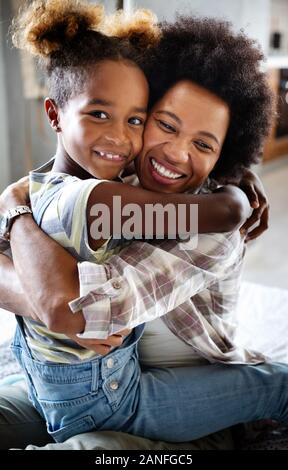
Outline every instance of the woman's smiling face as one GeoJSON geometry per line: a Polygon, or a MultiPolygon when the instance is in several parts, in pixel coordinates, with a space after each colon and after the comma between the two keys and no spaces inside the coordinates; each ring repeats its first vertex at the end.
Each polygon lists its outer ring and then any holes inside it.
{"type": "Polygon", "coordinates": [[[180,193],[191,189],[196,191],[207,178],[219,158],[229,125],[230,118],[228,105],[218,97],[207,90],[187,80],[182,80],[168,90],[164,96],[154,106],[147,121],[144,133],[144,143],[143,148],[135,163],[138,176],[143,188],[157,192],[172,193],[180,193]]]}

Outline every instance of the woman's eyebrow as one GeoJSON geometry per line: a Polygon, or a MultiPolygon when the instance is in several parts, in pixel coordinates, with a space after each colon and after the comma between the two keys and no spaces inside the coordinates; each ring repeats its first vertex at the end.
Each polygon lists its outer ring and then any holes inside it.
{"type": "Polygon", "coordinates": [[[220,142],[219,141],[215,135],[209,132],[205,131],[199,131],[198,133],[201,135],[208,137],[212,139],[220,146],[220,142]]]}
{"type": "MultiPolygon", "coordinates": [[[[155,112],[157,113],[155,114],[163,114],[167,115],[172,118],[177,122],[180,124],[182,124],[182,122],[180,118],[172,112],[165,110],[159,110],[155,112]]],[[[220,142],[219,141],[215,135],[207,131],[199,131],[198,133],[203,136],[204,136],[208,137],[212,139],[220,146],[220,142]]]]}
{"type": "Polygon", "coordinates": [[[172,112],[165,110],[159,110],[155,112],[157,113],[155,114],[163,114],[167,115],[173,119],[179,124],[181,125],[182,123],[181,119],[176,115],[172,112]]]}

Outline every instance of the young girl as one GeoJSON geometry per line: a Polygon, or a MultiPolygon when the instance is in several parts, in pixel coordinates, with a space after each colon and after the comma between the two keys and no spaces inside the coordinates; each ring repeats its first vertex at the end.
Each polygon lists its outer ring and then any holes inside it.
{"type": "MultiPolygon", "coordinates": [[[[56,104],[52,99],[46,101],[46,110],[52,126],[60,134],[53,171],[47,174],[33,173],[32,178],[32,189],[31,198],[34,214],[39,224],[79,259],[95,258],[102,261],[109,252],[109,242],[96,243],[89,239],[85,215],[81,209],[91,206],[97,201],[102,201],[99,182],[91,179],[91,175],[100,178],[113,179],[136,152],[138,140],[133,132],[140,122],[139,113],[143,112],[144,100],[139,88],[137,96],[139,102],[127,100],[123,101],[113,93],[115,83],[109,79],[117,73],[121,82],[119,96],[123,85],[125,92],[133,95],[125,64],[119,60],[119,55],[109,55],[103,46],[105,39],[101,44],[102,59],[91,65],[91,57],[84,62],[85,45],[91,51],[87,36],[95,36],[79,27],[77,41],[65,39],[64,44],[55,43],[56,31],[48,24],[50,29],[38,39],[42,49],[42,38],[45,37],[45,53],[48,57],[50,78],[59,94],[56,104]],[[71,85],[69,62],[71,59],[73,76],[78,93],[68,88],[60,99],[59,77],[65,80],[60,84],[71,85]],[[88,123],[91,117],[103,121],[103,131],[92,135],[88,123]],[[50,55],[49,46],[49,31],[53,39],[53,51],[50,55]],[[81,69],[77,70],[77,50],[81,56],[81,69]],[[127,79],[129,90],[124,87],[127,79]],[[107,166],[108,161],[116,167],[107,166]]],[[[16,346],[18,357],[24,367],[31,386],[30,390],[31,398],[39,411],[47,420],[49,430],[56,440],[62,440],[75,433],[96,428],[122,429],[152,437],[172,435],[166,432],[167,427],[146,429],[146,425],[149,421],[149,405],[145,412],[144,421],[140,418],[130,422],[134,400],[136,409],[140,391],[143,406],[143,396],[152,398],[152,383],[148,373],[140,379],[136,347],[143,328],[138,328],[111,362],[95,359],[83,362],[84,356],[76,345],[63,338],[50,333],[42,327],[25,319],[25,336],[20,339],[23,351],[16,346]],[[144,394],[146,385],[150,390],[151,394],[144,394]],[[53,346],[53,358],[51,358],[51,342],[53,346]],[[138,388],[140,381],[144,388],[138,388]]],[[[207,165],[203,162],[194,174],[186,161],[178,172],[165,170],[165,153],[151,142],[142,155],[142,160],[153,166],[145,176],[149,184],[157,179],[162,184],[168,186],[168,180],[176,180],[184,190],[199,188],[219,158],[229,124],[229,107],[220,99],[196,87],[180,83],[177,89],[172,88],[168,103],[176,96],[195,96],[197,104],[211,100],[212,118],[210,125],[214,126],[218,116],[220,123],[215,131],[218,144],[217,149],[209,154],[207,165]]],[[[114,193],[133,198],[141,205],[141,197],[147,195],[146,202],[155,202],[198,203],[207,209],[207,218],[199,228],[203,231],[222,230],[228,214],[223,203],[230,194],[198,195],[159,194],[135,188],[123,189],[123,184],[111,183],[114,193]],[[215,212],[219,220],[216,224],[215,212]]],[[[183,440],[194,437],[192,430],[186,427],[179,438],[183,440]]],[[[61,30],[67,19],[62,23],[50,12],[49,16],[61,30]]],[[[158,109],[158,114],[172,115],[169,110],[158,109]]],[[[92,42],[94,62],[98,45],[92,42]]],[[[166,393],[167,406],[173,402],[173,393],[169,398],[166,393]]],[[[160,126],[173,129],[160,119],[160,126]]],[[[33,29],[33,23],[30,16],[28,30],[33,29]]],[[[204,142],[198,139],[198,146],[203,147],[204,142]]],[[[110,198],[106,188],[105,201],[110,198]]],[[[166,109],[167,102],[160,101],[166,109]]],[[[183,383],[184,394],[188,392],[183,383]]],[[[17,346],[19,336],[14,340],[17,346]]],[[[82,17],[81,25],[85,24],[82,17]]]]}

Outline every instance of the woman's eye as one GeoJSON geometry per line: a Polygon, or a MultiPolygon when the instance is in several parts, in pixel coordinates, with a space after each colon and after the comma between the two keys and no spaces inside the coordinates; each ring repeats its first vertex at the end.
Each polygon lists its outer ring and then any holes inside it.
{"type": "Polygon", "coordinates": [[[202,141],[195,141],[195,145],[202,151],[209,152],[209,151],[213,151],[213,148],[209,145],[202,141]]]}
{"type": "Polygon", "coordinates": [[[129,124],[135,125],[136,126],[140,126],[144,124],[144,120],[137,117],[133,117],[128,120],[129,124]]]}
{"type": "Polygon", "coordinates": [[[90,113],[92,116],[98,119],[99,119],[103,120],[108,119],[108,115],[105,112],[101,111],[94,111],[90,113]]]}
{"type": "Polygon", "coordinates": [[[158,123],[162,129],[163,128],[166,131],[171,132],[175,132],[175,128],[170,125],[167,123],[161,120],[158,120],[158,123]]]}

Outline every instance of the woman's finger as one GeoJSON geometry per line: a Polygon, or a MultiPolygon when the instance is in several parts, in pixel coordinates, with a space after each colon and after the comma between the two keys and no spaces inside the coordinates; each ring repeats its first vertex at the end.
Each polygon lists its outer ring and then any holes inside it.
{"type": "Polygon", "coordinates": [[[257,209],[259,206],[259,201],[257,192],[256,192],[253,184],[244,184],[246,185],[242,185],[241,188],[245,193],[249,201],[251,208],[257,209]]]}
{"type": "Polygon", "coordinates": [[[248,242],[257,238],[265,231],[268,229],[269,211],[269,206],[267,206],[264,210],[261,217],[260,224],[250,232],[249,231],[247,235],[245,241],[248,242]]]}
{"type": "Polygon", "coordinates": [[[266,208],[265,206],[260,206],[259,208],[254,210],[252,214],[243,225],[240,230],[241,233],[248,231],[249,229],[250,228],[259,221],[260,221],[263,213],[266,208]]]}
{"type": "Polygon", "coordinates": [[[122,330],[119,332],[117,334],[125,337],[129,335],[132,331],[132,329],[127,329],[129,328],[122,330]]]}
{"type": "Polygon", "coordinates": [[[94,345],[96,346],[89,348],[85,348],[91,350],[102,356],[104,356],[108,354],[111,350],[112,348],[111,346],[103,345],[94,345]]]}

